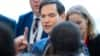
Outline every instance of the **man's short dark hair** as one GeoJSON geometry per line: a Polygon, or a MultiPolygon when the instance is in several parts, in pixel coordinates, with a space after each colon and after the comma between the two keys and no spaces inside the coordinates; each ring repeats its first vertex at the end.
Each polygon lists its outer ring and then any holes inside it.
{"type": "Polygon", "coordinates": [[[0,56],[14,56],[15,54],[14,44],[13,40],[14,36],[11,28],[9,28],[11,27],[7,25],[3,22],[0,22],[0,56]]]}
{"type": "Polygon", "coordinates": [[[41,8],[42,10],[43,6],[50,4],[56,4],[56,7],[59,14],[60,15],[65,12],[65,7],[64,6],[60,1],[56,0],[43,0],[45,1],[41,2],[39,10],[39,13],[41,13],[41,8]]]}
{"type": "Polygon", "coordinates": [[[71,22],[63,22],[59,24],[54,27],[50,34],[50,40],[52,45],[57,52],[58,49],[58,52],[61,52],[59,53],[63,52],[68,53],[72,52],[76,52],[80,49],[81,45],[81,36],[80,31],[78,26],[71,22]]]}

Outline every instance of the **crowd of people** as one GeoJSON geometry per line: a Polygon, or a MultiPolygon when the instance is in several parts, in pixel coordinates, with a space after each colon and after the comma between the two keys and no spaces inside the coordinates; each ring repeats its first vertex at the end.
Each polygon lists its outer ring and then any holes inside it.
{"type": "Polygon", "coordinates": [[[63,4],[58,0],[28,0],[30,1],[30,5],[32,9],[32,11],[23,15],[19,16],[19,20],[17,24],[15,21],[11,20],[7,17],[2,15],[0,15],[0,55],[3,56],[99,56],[100,48],[100,34],[96,34],[94,26],[95,28],[94,22],[92,17],[89,13],[88,10],[81,5],[77,5],[73,6],[65,13],[65,8],[63,4]]]}

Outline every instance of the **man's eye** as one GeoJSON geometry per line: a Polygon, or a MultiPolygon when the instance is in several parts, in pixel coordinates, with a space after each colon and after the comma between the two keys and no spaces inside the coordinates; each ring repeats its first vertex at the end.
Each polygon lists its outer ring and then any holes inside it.
{"type": "Polygon", "coordinates": [[[41,15],[41,18],[45,18],[45,15],[41,15]]]}
{"type": "Polygon", "coordinates": [[[53,14],[50,14],[47,16],[51,17],[55,17],[57,15],[53,14]]]}
{"type": "Polygon", "coordinates": [[[77,24],[81,24],[81,22],[79,21],[77,22],[75,23],[77,24]]]}

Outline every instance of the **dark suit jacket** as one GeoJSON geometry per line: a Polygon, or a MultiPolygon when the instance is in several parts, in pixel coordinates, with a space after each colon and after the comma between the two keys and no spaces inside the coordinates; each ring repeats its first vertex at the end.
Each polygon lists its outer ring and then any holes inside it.
{"type": "Polygon", "coordinates": [[[94,50],[95,54],[94,56],[100,56],[100,34],[98,34],[96,38],[94,40],[94,46],[95,50],[94,48],[95,52],[94,50]]]}
{"type": "Polygon", "coordinates": [[[100,56],[100,34],[98,34],[95,38],[94,40],[93,38],[91,45],[92,45],[91,48],[91,56],[100,56]]]}
{"type": "Polygon", "coordinates": [[[88,44],[88,48],[90,53],[90,56],[100,56],[100,34],[97,35],[97,36],[90,40],[89,40],[88,44]]]}
{"type": "Polygon", "coordinates": [[[16,21],[12,20],[9,18],[5,16],[1,15],[0,16],[0,22],[3,22],[9,26],[10,26],[14,33],[15,33],[16,25],[16,21]]]}
{"type": "MultiPolygon", "coordinates": [[[[29,28],[28,39],[29,40],[30,29],[32,24],[33,18],[33,14],[34,13],[30,12],[29,13],[22,15],[19,17],[19,21],[16,28],[16,36],[18,36],[23,35],[24,31],[24,28],[27,27],[29,28]]],[[[46,37],[47,35],[47,34],[43,32],[43,33],[42,37],[46,37]]]]}

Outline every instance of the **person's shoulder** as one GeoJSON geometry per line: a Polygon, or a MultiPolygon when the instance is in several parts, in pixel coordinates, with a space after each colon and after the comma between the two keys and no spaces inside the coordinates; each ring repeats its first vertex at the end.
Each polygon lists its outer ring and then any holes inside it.
{"type": "Polygon", "coordinates": [[[39,48],[43,48],[44,45],[45,47],[46,42],[47,44],[48,38],[44,38],[39,41],[35,43],[37,47],[38,46],[39,48]]]}
{"type": "Polygon", "coordinates": [[[0,15],[0,21],[5,22],[11,23],[14,24],[16,23],[16,21],[10,18],[3,15],[0,15]]]}
{"type": "Polygon", "coordinates": [[[44,38],[34,44],[32,47],[32,52],[36,52],[38,49],[38,52],[42,52],[48,40],[48,38],[44,38]]]}
{"type": "Polygon", "coordinates": [[[99,34],[95,37],[98,38],[100,37],[100,34],[99,34]]]}
{"type": "Polygon", "coordinates": [[[3,22],[10,21],[11,21],[9,18],[3,15],[0,15],[0,21],[5,21],[3,22]]]}
{"type": "Polygon", "coordinates": [[[96,34],[98,35],[94,38],[94,41],[100,43],[100,34],[96,34]]]}
{"type": "Polygon", "coordinates": [[[15,32],[16,25],[16,21],[11,18],[8,17],[3,15],[0,15],[0,22],[3,22],[12,28],[14,31],[15,32]]]}
{"type": "Polygon", "coordinates": [[[30,12],[22,14],[22,15],[19,16],[21,17],[28,17],[34,14],[32,12],[31,10],[30,12]]]}
{"type": "Polygon", "coordinates": [[[7,19],[7,17],[5,17],[5,16],[0,14],[0,20],[3,19],[7,19]]]}
{"type": "Polygon", "coordinates": [[[32,19],[33,15],[33,13],[32,12],[28,12],[28,13],[21,14],[19,17],[19,20],[17,21],[22,21],[20,22],[25,21],[32,19]]]}
{"type": "Polygon", "coordinates": [[[27,12],[29,13],[26,13],[19,15],[18,20],[18,22],[21,22],[30,21],[31,18],[32,20],[33,13],[31,12],[27,12]]]}

